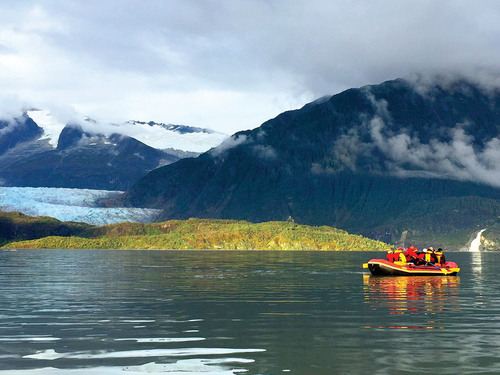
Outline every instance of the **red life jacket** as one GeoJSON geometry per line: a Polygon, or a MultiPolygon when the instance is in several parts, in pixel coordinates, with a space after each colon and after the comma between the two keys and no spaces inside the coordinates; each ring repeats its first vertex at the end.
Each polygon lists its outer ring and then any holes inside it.
{"type": "Polygon", "coordinates": [[[409,260],[417,259],[418,257],[418,256],[414,250],[414,248],[413,247],[409,247],[404,253],[405,257],[409,260]]]}
{"type": "Polygon", "coordinates": [[[388,253],[387,256],[387,260],[391,262],[393,262],[397,260],[399,260],[399,254],[393,253],[388,253]]]}

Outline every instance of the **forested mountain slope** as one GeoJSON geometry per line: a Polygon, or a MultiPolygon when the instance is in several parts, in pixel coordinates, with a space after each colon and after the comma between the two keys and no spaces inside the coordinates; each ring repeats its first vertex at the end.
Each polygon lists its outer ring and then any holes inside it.
{"type": "Polygon", "coordinates": [[[457,246],[466,243],[471,235],[483,227],[494,225],[500,211],[500,92],[463,79],[427,81],[397,80],[350,90],[311,103],[298,110],[286,112],[250,131],[237,133],[220,146],[196,158],[186,159],[153,171],[134,185],[123,198],[125,205],[162,208],[166,219],[195,217],[243,219],[256,222],[292,218],[299,223],[318,225],[325,224],[393,243],[405,240],[425,244],[435,240],[457,246]]]}

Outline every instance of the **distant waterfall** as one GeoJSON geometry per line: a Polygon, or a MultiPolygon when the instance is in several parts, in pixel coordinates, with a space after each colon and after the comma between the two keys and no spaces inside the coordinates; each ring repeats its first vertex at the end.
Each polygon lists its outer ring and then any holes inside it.
{"type": "Polygon", "coordinates": [[[482,233],[487,229],[482,229],[477,235],[475,239],[471,242],[469,251],[472,252],[479,252],[479,251],[481,240],[482,233]]]}

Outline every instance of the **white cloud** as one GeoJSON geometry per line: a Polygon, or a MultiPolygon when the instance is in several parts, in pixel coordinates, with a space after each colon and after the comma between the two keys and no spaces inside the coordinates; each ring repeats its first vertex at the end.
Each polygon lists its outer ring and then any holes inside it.
{"type": "MultiPolygon", "coordinates": [[[[383,174],[404,177],[447,178],[482,183],[500,188],[500,138],[494,137],[483,141],[481,146],[467,130],[475,125],[469,121],[456,124],[452,128],[437,130],[436,134],[441,133],[441,138],[434,137],[424,143],[416,133],[410,133],[404,128],[404,124],[399,124],[394,130],[393,121],[386,100],[376,100],[367,88],[364,93],[371,102],[375,111],[371,117],[363,114],[359,124],[355,124],[344,134],[337,139],[333,148],[333,166],[335,170],[344,169],[357,170],[359,159],[372,160],[373,164],[368,166],[383,174]],[[360,138],[361,133],[369,135],[369,138],[360,138]]],[[[431,89],[437,87],[425,81],[413,82],[420,85],[418,91],[421,95],[432,94],[431,89]]],[[[313,165],[312,171],[316,173],[325,172],[317,165],[313,165]]],[[[447,77],[442,77],[441,84],[446,84],[447,77]]],[[[485,80],[483,88],[488,89],[489,84],[485,80]]],[[[466,86],[459,89],[465,90],[466,86]]],[[[431,95],[427,99],[432,100],[431,95]]]]}
{"type": "Polygon", "coordinates": [[[247,141],[247,136],[243,134],[234,134],[226,139],[218,146],[213,148],[209,151],[212,155],[213,156],[218,156],[222,155],[225,151],[233,148],[247,141]]]}
{"type": "Polygon", "coordinates": [[[51,104],[66,105],[84,114],[110,122],[121,122],[133,119],[208,127],[227,133],[259,126],[262,122],[288,109],[300,107],[308,101],[326,94],[419,72],[425,73],[446,72],[475,74],[479,72],[500,70],[500,2],[493,0],[467,1],[463,0],[419,1],[362,0],[354,2],[347,0],[298,0],[291,2],[273,2],[258,0],[203,2],[192,0],[111,0],[107,1],[8,0],[1,2],[2,24],[0,28],[0,76],[2,95],[16,95],[35,106],[52,110],[51,104]]]}
{"type": "Polygon", "coordinates": [[[493,186],[500,187],[500,166],[498,162],[500,158],[500,139],[493,138],[486,142],[483,148],[479,149],[473,143],[474,139],[464,129],[457,127],[451,131],[451,140],[446,142],[433,139],[428,143],[423,143],[416,137],[411,138],[408,134],[402,133],[389,136],[383,132],[385,125],[379,118],[374,118],[371,122],[371,134],[374,142],[373,146],[384,153],[388,159],[385,163],[387,173],[404,177],[417,176],[440,178],[449,178],[483,183],[493,186]]]}
{"type": "Polygon", "coordinates": [[[275,149],[272,146],[268,145],[257,145],[253,146],[253,151],[256,156],[262,159],[267,160],[275,160],[277,157],[277,153],[275,149]]]}

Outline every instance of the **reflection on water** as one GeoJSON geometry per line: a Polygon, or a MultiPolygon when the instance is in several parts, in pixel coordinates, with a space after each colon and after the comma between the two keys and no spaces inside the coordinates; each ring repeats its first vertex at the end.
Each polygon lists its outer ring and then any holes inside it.
{"type": "Polygon", "coordinates": [[[475,275],[480,276],[482,272],[482,253],[478,251],[479,252],[473,252],[471,253],[472,259],[471,263],[472,269],[472,271],[475,275]]]}
{"type": "Polygon", "coordinates": [[[428,318],[425,325],[406,326],[402,325],[380,326],[366,326],[366,328],[416,329],[441,329],[445,328],[433,317],[446,310],[460,312],[459,293],[459,286],[460,280],[458,276],[451,277],[435,276],[382,277],[365,274],[363,278],[365,302],[374,310],[386,311],[390,315],[424,315],[428,318]]]}

